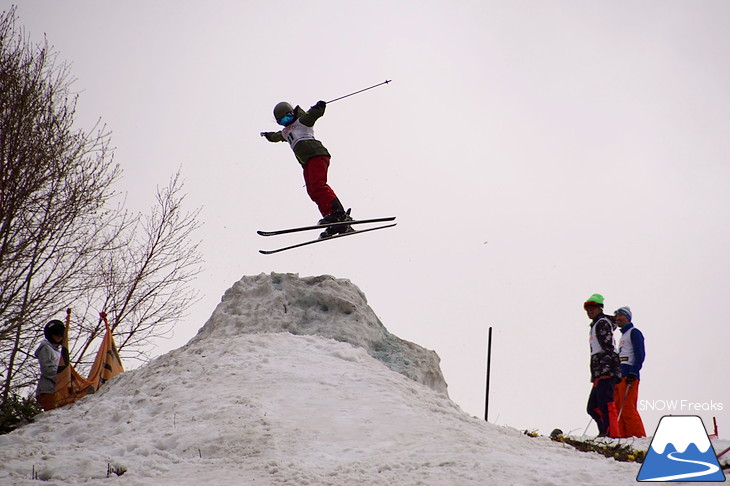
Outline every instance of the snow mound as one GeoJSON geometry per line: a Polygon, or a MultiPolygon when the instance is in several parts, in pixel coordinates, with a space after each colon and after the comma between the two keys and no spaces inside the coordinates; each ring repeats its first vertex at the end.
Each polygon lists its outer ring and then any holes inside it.
{"type": "Polygon", "coordinates": [[[269,333],[288,332],[295,335],[316,335],[361,347],[392,370],[447,395],[447,386],[440,368],[440,359],[436,353],[389,333],[369,305],[363,292],[348,280],[325,276],[301,278],[296,274],[284,274],[272,273],[244,277],[225,293],[220,304],[192,342],[213,337],[229,337],[246,333],[269,333]]]}

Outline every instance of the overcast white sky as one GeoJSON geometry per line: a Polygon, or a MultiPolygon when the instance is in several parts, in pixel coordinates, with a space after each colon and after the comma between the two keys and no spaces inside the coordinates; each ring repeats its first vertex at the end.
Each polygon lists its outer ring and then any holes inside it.
{"type": "MultiPolygon", "coordinates": [[[[438,352],[452,399],[472,415],[483,416],[487,328],[494,327],[491,421],[547,433],[554,427],[582,432],[589,420],[584,408],[589,391],[587,323],[582,304],[594,291],[605,295],[607,311],[629,304],[648,346],[639,399],[723,404],[723,411],[699,411],[708,426],[714,414],[723,430],[730,430],[727,341],[730,263],[730,136],[730,3],[723,1],[395,1],[345,2],[324,0],[303,2],[201,1],[96,1],[18,2],[19,22],[37,42],[45,35],[78,79],[78,128],[89,128],[100,117],[113,132],[116,159],[123,167],[129,209],[144,210],[153,203],[154,191],[181,167],[190,210],[200,206],[205,272],[196,283],[205,296],[159,352],[187,343],[207,319],[227,288],[244,275],[275,271],[348,278],[365,292],[373,309],[392,333],[438,352]],[[263,239],[254,230],[314,223],[320,216],[305,192],[300,169],[287,145],[267,143],[258,132],[277,129],[270,110],[282,99],[307,108],[320,99],[329,100],[389,78],[392,83],[330,105],[315,129],[333,156],[329,182],[355,217],[399,216],[396,229],[316,245],[276,256],[261,256],[256,250],[299,239],[263,239]]],[[[653,433],[662,412],[644,413],[647,432],[653,433]]]]}

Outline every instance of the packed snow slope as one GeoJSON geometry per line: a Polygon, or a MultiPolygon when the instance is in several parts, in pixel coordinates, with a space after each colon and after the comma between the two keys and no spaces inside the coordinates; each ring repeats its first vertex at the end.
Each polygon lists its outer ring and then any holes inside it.
{"type": "Polygon", "coordinates": [[[428,350],[390,334],[367,303],[366,297],[360,289],[346,280],[339,280],[329,276],[301,278],[293,274],[262,274],[254,277],[245,277],[224,293],[222,301],[206,324],[192,341],[205,340],[215,337],[233,337],[245,333],[269,333],[286,332],[297,335],[316,335],[348,343],[361,348],[393,370],[440,392],[446,393],[447,386],[439,366],[439,358],[435,352],[428,350]]]}
{"type": "Polygon", "coordinates": [[[65,408],[42,414],[36,422],[0,438],[0,485],[35,486],[34,473],[49,485],[344,485],[454,485],[633,485],[640,465],[616,462],[541,438],[531,438],[512,428],[494,426],[464,413],[447,397],[436,354],[388,334],[367,304],[364,296],[351,282],[327,277],[301,278],[295,275],[272,274],[244,278],[229,289],[208,322],[188,344],[156,359],[144,367],[120,375],[101,388],[99,392],[65,408]]]}

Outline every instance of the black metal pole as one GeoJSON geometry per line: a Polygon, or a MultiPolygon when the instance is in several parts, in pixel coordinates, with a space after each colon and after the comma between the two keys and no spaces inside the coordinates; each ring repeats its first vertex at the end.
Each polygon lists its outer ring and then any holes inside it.
{"type": "Polygon", "coordinates": [[[334,99],[326,102],[328,104],[345,98],[362,92],[376,87],[391,82],[391,80],[385,80],[385,81],[374,85],[354,92],[334,99]]]}
{"type": "Polygon", "coordinates": [[[490,382],[491,360],[491,355],[492,333],[492,328],[490,325],[488,336],[487,361],[486,376],[486,382],[485,405],[485,409],[484,418],[488,423],[489,396],[490,390],[490,382]]]}

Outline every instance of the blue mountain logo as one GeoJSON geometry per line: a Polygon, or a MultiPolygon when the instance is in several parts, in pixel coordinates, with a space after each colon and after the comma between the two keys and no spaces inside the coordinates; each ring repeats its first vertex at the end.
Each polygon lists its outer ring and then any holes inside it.
{"type": "Polygon", "coordinates": [[[699,482],[725,482],[725,476],[721,469],[701,418],[697,416],[666,416],[661,419],[653,438],[644,462],[637,477],[637,481],[676,481],[699,482]]]}

